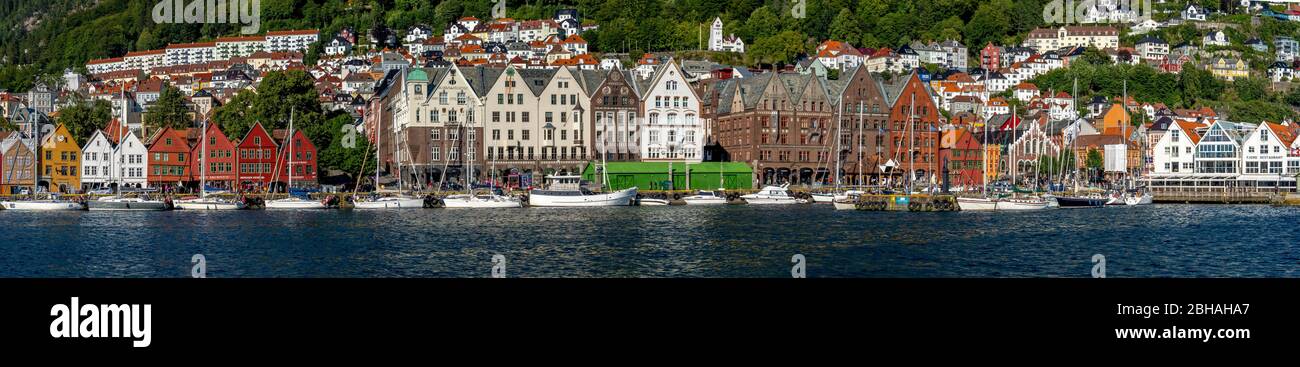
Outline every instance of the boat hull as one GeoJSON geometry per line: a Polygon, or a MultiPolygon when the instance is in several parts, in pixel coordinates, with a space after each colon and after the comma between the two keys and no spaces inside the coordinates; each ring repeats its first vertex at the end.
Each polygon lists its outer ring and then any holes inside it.
{"type": "Polygon", "coordinates": [[[790,204],[797,204],[806,203],[806,201],[792,197],[786,198],[760,197],[749,197],[741,196],[748,204],[759,205],[767,205],[790,204]]]}
{"type": "Polygon", "coordinates": [[[857,202],[837,200],[832,203],[836,210],[857,210],[857,202]]]}
{"type": "Polygon", "coordinates": [[[267,201],[265,205],[265,209],[328,209],[329,207],[325,204],[318,201],[308,200],[286,199],[267,201]]]}
{"type": "Polygon", "coordinates": [[[424,200],[420,198],[402,198],[402,199],[367,201],[358,201],[353,203],[354,209],[419,209],[424,208],[424,200]]]}
{"type": "Polygon", "coordinates": [[[529,198],[529,205],[536,207],[592,207],[615,206],[629,206],[634,202],[637,192],[637,188],[633,188],[606,194],[580,195],[563,195],[531,194],[529,198]]]}
{"type": "Polygon", "coordinates": [[[84,210],[85,208],[81,203],[58,200],[52,201],[10,201],[0,202],[0,207],[6,210],[31,211],[63,211],[84,210]]]}
{"type": "Polygon", "coordinates": [[[644,206],[669,206],[669,201],[661,199],[643,198],[639,200],[639,205],[644,206]]]}
{"type": "Polygon", "coordinates": [[[1064,197],[1056,197],[1055,199],[1059,208],[1098,208],[1104,206],[1108,199],[1096,198],[1086,198],[1064,197]]]}
{"type": "Polygon", "coordinates": [[[812,196],[814,203],[833,203],[835,200],[844,198],[837,195],[829,194],[812,194],[812,196]]]}
{"type": "Polygon", "coordinates": [[[990,199],[976,198],[959,198],[957,199],[959,207],[963,211],[993,211],[998,209],[998,202],[990,199]]]}
{"type": "Polygon", "coordinates": [[[682,200],[688,205],[723,205],[727,204],[727,199],[720,197],[687,197],[682,200]]]}
{"type": "Polygon", "coordinates": [[[1046,201],[1028,200],[999,200],[997,204],[996,210],[1001,211],[1039,210],[1047,208],[1048,204],[1046,201]]]}
{"type": "Polygon", "coordinates": [[[472,209],[495,208],[518,208],[522,207],[522,202],[509,198],[501,198],[487,199],[475,197],[448,197],[443,200],[444,208],[453,209],[472,209]]]}
{"type": "Polygon", "coordinates": [[[1130,206],[1137,205],[1147,205],[1152,204],[1153,200],[1153,196],[1149,194],[1145,194],[1137,197],[1125,197],[1125,204],[1130,206]]]}
{"type": "Polygon", "coordinates": [[[87,203],[88,210],[93,211],[165,211],[173,208],[165,202],[159,201],[91,201],[87,203]]]}
{"type": "Polygon", "coordinates": [[[175,208],[183,210],[238,210],[245,209],[245,204],[241,202],[209,201],[190,201],[186,202],[179,202],[175,203],[175,208]]]}

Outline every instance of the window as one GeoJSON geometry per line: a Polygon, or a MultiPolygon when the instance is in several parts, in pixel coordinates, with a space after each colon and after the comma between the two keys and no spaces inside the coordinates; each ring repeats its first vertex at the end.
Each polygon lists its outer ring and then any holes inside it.
{"type": "Polygon", "coordinates": [[[495,129],[493,130],[492,131],[492,139],[495,140],[500,140],[500,131],[499,129],[495,129]]]}
{"type": "Polygon", "coordinates": [[[445,106],[448,102],[448,96],[446,91],[444,91],[439,93],[439,103],[445,106]]]}
{"type": "Polygon", "coordinates": [[[438,159],[439,161],[441,156],[440,151],[440,146],[431,146],[430,150],[431,154],[431,159],[437,161],[438,159]]]}
{"type": "Polygon", "coordinates": [[[440,139],[440,130],[435,129],[431,131],[431,140],[434,141],[439,141],[440,139]]]}
{"type": "Polygon", "coordinates": [[[439,112],[438,110],[434,110],[430,112],[430,122],[432,123],[436,123],[440,122],[439,119],[439,112]]]}
{"type": "Polygon", "coordinates": [[[521,140],[522,140],[526,141],[530,139],[530,130],[521,130],[521,140]]]}

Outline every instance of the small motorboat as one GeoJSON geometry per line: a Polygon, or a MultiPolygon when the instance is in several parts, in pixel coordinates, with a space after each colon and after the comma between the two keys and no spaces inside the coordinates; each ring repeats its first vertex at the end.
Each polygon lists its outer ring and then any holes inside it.
{"type": "Polygon", "coordinates": [[[695,195],[687,196],[682,199],[687,205],[723,205],[728,203],[726,197],[718,195],[717,193],[709,191],[698,191],[695,195]]]}
{"type": "Polygon", "coordinates": [[[671,203],[668,200],[655,198],[651,198],[645,197],[647,198],[640,198],[638,201],[640,206],[667,206],[671,203]]]}
{"type": "Polygon", "coordinates": [[[797,198],[791,195],[788,189],[788,185],[780,186],[766,186],[761,191],[751,194],[741,196],[747,203],[759,205],[770,204],[794,204],[807,203],[806,200],[797,198]]]}
{"type": "Polygon", "coordinates": [[[606,193],[595,193],[582,188],[580,184],[581,178],[577,176],[547,176],[549,184],[546,189],[533,189],[529,195],[529,205],[535,207],[590,207],[613,206],[629,206],[635,202],[637,194],[637,187],[606,193]]]}

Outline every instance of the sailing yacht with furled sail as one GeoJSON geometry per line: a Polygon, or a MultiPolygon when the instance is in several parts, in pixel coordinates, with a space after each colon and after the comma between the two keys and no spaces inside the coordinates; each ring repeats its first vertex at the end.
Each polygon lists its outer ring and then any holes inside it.
{"type": "Polygon", "coordinates": [[[294,112],[291,108],[291,113],[288,133],[285,143],[289,146],[286,159],[288,182],[286,191],[290,191],[289,197],[282,199],[270,200],[265,203],[266,209],[327,209],[330,207],[325,200],[319,201],[293,195],[291,189],[293,186],[293,167],[295,162],[293,160],[293,140],[296,138],[294,128],[294,112]]]}
{"type": "Polygon", "coordinates": [[[127,120],[126,112],[124,108],[121,122],[117,126],[119,130],[115,133],[119,140],[110,161],[110,181],[116,181],[115,195],[86,202],[88,211],[158,211],[174,209],[173,204],[170,200],[160,200],[144,197],[142,192],[135,197],[126,197],[122,195],[123,177],[125,173],[123,167],[115,167],[117,163],[125,164],[125,159],[121,152],[129,139],[137,139],[133,137],[123,137],[129,134],[134,135],[132,131],[121,131],[123,125],[127,120]],[[112,176],[117,176],[115,180],[111,179],[112,176]]]}
{"type": "MultiPolygon", "coordinates": [[[[376,193],[372,198],[359,198],[353,202],[354,209],[419,209],[425,207],[425,200],[421,198],[416,197],[399,193],[397,195],[381,197],[376,193]]],[[[376,152],[375,182],[376,192],[379,184],[381,168],[380,161],[380,155],[376,152]]],[[[377,128],[375,132],[376,140],[376,144],[382,140],[383,131],[377,128]]],[[[399,190],[403,187],[402,176],[399,172],[398,177],[398,186],[399,190]]],[[[401,163],[399,159],[398,164],[400,168],[401,163]]]]}
{"type": "MultiPolygon", "coordinates": [[[[504,195],[499,195],[490,187],[485,194],[475,194],[474,189],[472,184],[466,184],[466,194],[451,195],[443,199],[444,208],[453,209],[488,209],[511,208],[520,208],[523,206],[522,201],[516,198],[504,195]]],[[[473,172],[474,155],[471,148],[464,153],[467,158],[469,164],[470,178],[474,177],[473,172]]],[[[468,144],[473,147],[475,135],[469,135],[468,144]]],[[[492,175],[495,175],[495,169],[492,169],[492,175]]],[[[489,178],[495,183],[497,180],[489,178]]]]}
{"type": "Polygon", "coordinates": [[[208,120],[205,119],[200,140],[201,147],[199,162],[201,175],[200,176],[200,195],[198,198],[177,200],[174,204],[178,209],[189,210],[239,210],[245,208],[245,203],[241,201],[208,197],[207,181],[207,174],[209,165],[207,149],[208,141],[208,137],[207,133],[209,128],[208,120]]]}
{"type": "MultiPolygon", "coordinates": [[[[0,207],[7,210],[34,211],[51,211],[80,210],[84,209],[83,205],[77,202],[59,199],[52,195],[48,199],[36,200],[38,184],[37,180],[38,164],[38,153],[41,149],[37,143],[40,132],[39,124],[36,119],[29,119],[31,125],[30,132],[32,147],[32,155],[30,162],[32,169],[32,183],[31,190],[32,198],[28,200],[20,200],[0,201],[0,207]]],[[[7,165],[14,166],[20,165],[19,157],[8,158],[9,162],[3,162],[7,165]]],[[[12,121],[16,119],[19,108],[14,108],[12,121]]],[[[23,144],[19,138],[14,144],[23,144]]]]}

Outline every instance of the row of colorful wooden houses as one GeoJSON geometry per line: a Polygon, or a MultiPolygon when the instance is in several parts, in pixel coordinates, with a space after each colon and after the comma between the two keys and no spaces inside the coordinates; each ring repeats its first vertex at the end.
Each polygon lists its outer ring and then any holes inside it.
{"type": "Polygon", "coordinates": [[[200,168],[203,161],[207,165],[206,178],[209,186],[242,191],[256,191],[283,187],[291,175],[295,186],[314,185],[317,181],[317,147],[300,131],[295,131],[291,140],[286,142],[287,131],[279,129],[270,131],[257,123],[240,139],[231,139],[216,126],[209,126],[205,135],[202,128],[175,129],[171,128],[154,129],[145,139],[139,130],[128,130],[115,119],[103,129],[97,131],[83,144],[79,144],[67,128],[61,124],[36,139],[40,143],[34,147],[32,137],[19,131],[0,133],[0,195],[13,195],[28,192],[34,183],[40,190],[54,193],[84,193],[100,188],[145,188],[173,191],[196,188],[204,173],[200,168]],[[207,159],[200,159],[206,150],[207,159]],[[206,145],[202,142],[204,135],[207,139],[206,145]]]}

